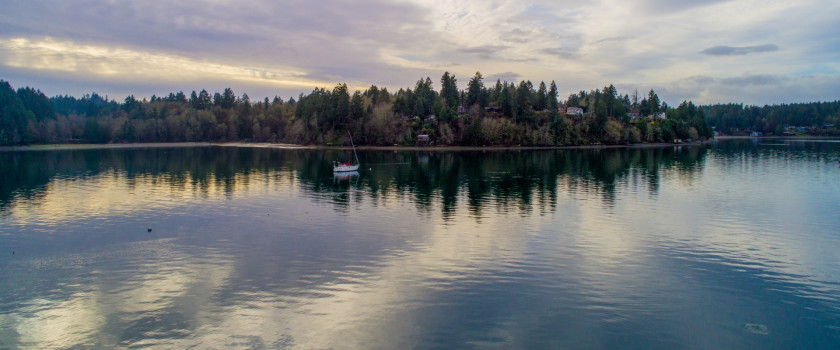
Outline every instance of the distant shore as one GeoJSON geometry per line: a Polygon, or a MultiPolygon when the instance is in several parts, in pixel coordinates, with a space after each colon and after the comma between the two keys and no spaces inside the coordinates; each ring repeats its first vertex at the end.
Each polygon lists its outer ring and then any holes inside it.
{"type": "MultiPolygon", "coordinates": [[[[835,140],[840,138],[836,136],[808,136],[720,136],[704,141],[677,144],[671,143],[646,143],[619,145],[589,145],[565,146],[441,146],[356,146],[357,150],[406,151],[508,151],[531,150],[576,149],[606,149],[629,148],[648,148],[678,146],[691,146],[708,144],[716,140],[737,139],[828,139],[835,140]]],[[[62,150],[113,149],[162,148],[187,147],[209,147],[213,146],[222,147],[262,148],[281,149],[322,150],[337,149],[335,150],[351,149],[349,146],[303,145],[280,143],[225,142],[224,142],[167,142],[163,143],[123,143],[101,144],[62,144],[11,146],[0,146],[0,151],[29,151],[62,150]]]]}
{"type": "Polygon", "coordinates": [[[840,139],[840,136],[828,136],[806,135],[801,136],[716,136],[715,139],[840,139]]]}
{"type": "MultiPolygon", "coordinates": [[[[125,143],[103,144],[58,144],[42,145],[8,146],[0,147],[0,151],[31,151],[66,150],[113,149],[166,148],[181,147],[208,147],[213,146],[226,147],[260,148],[283,149],[319,150],[335,149],[339,150],[352,148],[348,146],[302,145],[279,143],[222,142],[173,142],[169,143],[125,143]]],[[[409,151],[502,151],[535,150],[570,149],[605,149],[628,148],[641,148],[700,145],[709,143],[714,140],[677,144],[669,143],[646,143],[622,145],[589,145],[567,146],[357,146],[356,150],[409,151]]]]}
{"type": "Polygon", "coordinates": [[[76,150],[99,149],[111,149],[134,148],[160,148],[183,147],[192,147],[213,146],[213,143],[193,142],[172,142],[170,143],[128,143],[98,144],[54,144],[36,145],[14,146],[4,146],[0,147],[0,151],[33,151],[56,150],[76,150]]]}

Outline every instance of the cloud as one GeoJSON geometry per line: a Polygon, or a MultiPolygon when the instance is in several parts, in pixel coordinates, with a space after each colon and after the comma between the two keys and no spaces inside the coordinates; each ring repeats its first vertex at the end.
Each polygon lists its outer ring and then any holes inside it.
{"type": "Polygon", "coordinates": [[[198,60],[187,57],[158,52],[141,51],[111,46],[92,45],[46,38],[35,40],[23,38],[0,39],[0,51],[5,53],[2,62],[6,66],[24,70],[61,72],[82,77],[96,77],[104,79],[115,77],[140,81],[158,80],[173,81],[196,80],[210,76],[217,79],[249,82],[267,85],[308,87],[322,82],[302,78],[306,73],[298,69],[287,67],[247,67],[204,60],[198,60]]]}
{"type": "Polygon", "coordinates": [[[715,56],[726,56],[745,55],[755,53],[778,51],[779,47],[774,44],[764,44],[766,45],[748,46],[737,47],[729,46],[713,46],[702,51],[699,53],[715,56]]]}
{"type": "Polygon", "coordinates": [[[824,101],[831,101],[837,99],[835,92],[840,88],[840,74],[819,74],[799,76],[790,75],[749,74],[740,76],[716,77],[705,75],[692,76],[669,82],[665,82],[654,88],[663,100],[670,104],[685,100],[691,100],[699,104],[709,104],[735,102],[756,105],[824,101]]]}
{"type": "Polygon", "coordinates": [[[716,81],[713,77],[705,75],[699,75],[692,77],[688,78],[688,80],[698,85],[707,85],[712,84],[716,81]]]}
{"type": "Polygon", "coordinates": [[[485,80],[491,82],[495,82],[497,79],[503,82],[507,81],[508,82],[514,82],[520,79],[521,75],[517,73],[511,72],[502,72],[504,73],[489,74],[485,80]]]}
{"type": "Polygon", "coordinates": [[[515,28],[505,33],[505,34],[516,36],[528,36],[532,34],[533,32],[532,30],[520,28],[515,28]]]}
{"type": "Polygon", "coordinates": [[[630,39],[632,39],[632,37],[626,36],[616,36],[612,37],[609,37],[601,39],[598,40],[593,43],[595,44],[599,44],[607,42],[618,41],[626,41],[630,39]]]}
{"type": "Polygon", "coordinates": [[[522,44],[530,42],[532,37],[534,33],[532,30],[520,28],[514,28],[514,29],[501,33],[501,40],[506,42],[522,44]]]}
{"type": "MultiPolygon", "coordinates": [[[[726,77],[742,78],[741,74],[792,76],[837,73],[838,39],[830,35],[839,25],[832,14],[840,11],[840,3],[823,0],[794,5],[765,3],[755,12],[753,0],[644,0],[634,4],[570,1],[541,2],[534,0],[509,1],[361,0],[333,0],[321,2],[256,0],[245,6],[232,0],[161,2],[138,2],[131,0],[81,0],[74,2],[10,1],[0,13],[0,40],[23,39],[38,43],[46,38],[79,46],[131,51],[138,60],[149,54],[166,67],[205,64],[223,66],[224,74],[205,72],[209,67],[175,69],[173,75],[152,71],[148,77],[139,74],[147,64],[140,59],[136,69],[123,65],[129,60],[118,56],[69,54],[68,59],[56,53],[0,51],[0,70],[17,85],[37,84],[37,88],[63,94],[80,89],[118,96],[126,92],[138,95],[141,88],[159,93],[167,89],[222,88],[231,86],[254,97],[266,94],[271,98],[279,89],[286,96],[295,96],[316,86],[330,87],[341,81],[358,86],[386,86],[393,91],[413,85],[418,76],[438,77],[445,71],[465,77],[477,72],[518,72],[505,78],[557,81],[561,91],[587,90],[607,84],[677,88],[687,76],[713,76],[718,87],[726,77]],[[722,46],[719,37],[735,43],[767,43],[754,46],[722,46]],[[289,74],[299,85],[271,83],[289,74]],[[708,59],[712,57],[750,55],[751,60],[708,59]],[[796,26],[798,18],[809,18],[809,26],[796,26]],[[104,70],[83,68],[84,63],[115,73],[107,76],[104,70]],[[791,30],[774,33],[781,25],[791,30]],[[16,60],[15,67],[3,62],[16,60]]],[[[752,79],[747,85],[756,88],[762,79],[752,79]]]]}
{"type": "Polygon", "coordinates": [[[647,11],[651,11],[657,13],[670,13],[681,12],[720,3],[728,2],[731,0],[682,0],[678,1],[666,0],[648,0],[643,2],[637,7],[639,7],[647,11]]]}
{"type": "Polygon", "coordinates": [[[203,1],[187,0],[175,3],[137,3],[129,1],[86,1],[73,5],[34,1],[10,4],[7,14],[0,14],[0,38],[34,38],[51,37],[60,40],[167,53],[194,59],[207,59],[236,65],[271,66],[281,62],[285,65],[306,66],[311,70],[367,65],[373,67],[382,63],[375,60],[378,49],[424,50],[437,41],[426,14],[418,4],[404,3],[395,4],[379,0],[324,2],[293,1],[289,2],[257,1],[244,6],[236,1],[215,1],[209,4],[203,1]]]}
{"type": "Polygon", "coordinates": [[[494,57],[500,57],[500,53],[505,50],[509,48],[509,46],[497,45],[482,45],[484,46],[479,46],[459,49],[458,51],[462,53],[470,54],[474,54],[480,58],[485,59],[490,59],[494,57]]]}
{"type": "Polygon", "coordinates": [[[779,76],[769,75],[746,75],[739,77],[734,77],[721,79],[720,82],[725,85],[770,85],[777,84],[787,79],[779,76]]]}
{"type": "Polygon", "coordinates": [[[546,48],[539,51],[541,53],[548,55],[560,57],[565,59],[569,59],[573,58],[577,56],[577,51],[572,49],[566,48],[546,48]]]}

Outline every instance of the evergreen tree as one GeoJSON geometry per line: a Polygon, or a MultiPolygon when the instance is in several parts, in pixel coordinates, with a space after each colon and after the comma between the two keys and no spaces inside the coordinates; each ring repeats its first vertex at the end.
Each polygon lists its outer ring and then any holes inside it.
{"type": "Polygon", "coordinates": [[[441,79],[441,90],[440,94],[441,98],[445,101],[445,106],[447,109],[454,110],[458,107],[459,103],[457,81],[454,75],[450,75],[449,72],[445,72],[441,79]]]}
{"type": "Polygon", "coordinates": [[[469,81],[467,94],[466,96],[465,107],[470,108],[472,105],[477,104],[482,107],[487,104],[482,97],[484,89],[483,78],[480,72],[476,72],[475,76],[469,81]]]}
{"type": "Polygon", "coordinates": [[[658,95],[651,89],[648,94],[647,103],[648,107],[648,111],[650,115],[656,115],[661,111],[660,108],[660,101],[658,95]]]}
{"type": "Polygon", "coordinates": [[[223,108],[227,109],[232,108],[235,104],[236,100],[236,96],[231,88],[225,88],[223,93],[220,98],[220,102],[219,105],[223,108]]]}
{"type": "Polygon", "coordinates": [[[500,101],[501,93],[503,86],[500,80],[498,78],[497,81],[492,89],[490,93],[490,101],[500,105],[500,101]]]}
{"type": "Polygon", "coordinates": [[[199,101],[198,96],[195,90],[194,89],[191,93],[189,100],[189,103],[192,108],[199,109],[199,101]]]}
{"type": "Polygon", "coordinates": [[[8,82],[0,80],[0,145],[12,145],[22,143],[27,143],[26,129],[28,120],[34,119],[34,115],[26,109],[22,101],[8,82]]]}
{"type": "Polygon", "coordinates": [[[557,88],[556,83],[552,80],[546,99],[546,108],[553,112],[557,112],[558,102],[558,92],[557,88]]]}
{"type": "Polygon", "coordinates": [[[356,91],[353,95],[351,99],[351,120],[358,121],[364,119],[365,117],[364,99],[360,91],[356,91]]]}
{"type": "Polygon", "coordinates": [[[546,109],[548,103],[547,88],[545,83],[541,80],[537,93],[534,105],[534,110],[538,111],[542,111],[546,109]]]}
{"type": "Polygon", "coordinates": [[[514,112],[516,109],[515,107],[516,103],[515,99],[512,98],[511,93],[512,88],[508,88],[506,81],[500,90],[498,103],[503,116],[509,117],[511,118],[515,117],[514,112]]]}
{"type": "Polygon", "coordinates": [[[516,91],[516,102],[517,106],[516,111],[516,117],[524,117],[530,114],[532,107],[531,103],[532,99],[532,84],[528,81],[521,81],[516,91]]]}
{"type": "Polygon", "coordinates": [[[26,109],[33,113],[36,121],[41,121],[47,119],[55,119],[55,110],[53,105],[50,101],[41,91],[28,87],[17,89],[17,94],[26,109]]]}
{"type": "Polygon", "coordinates": [[[197,101],[198,99],[198,109],[208,109],[212,106],[212,102],[209,93],[204,89],[202,89],[198,96],[197,101]]]}
{"type": "Polygon", "coordinates": [[[371,85],[371,87],[366,90],[363,94],[363,97],[367,97],[371,99],[371,104],[375,106],[379,101],[379,97],[380,91],[376,85],[371,85]]]}
{"type": "Polygon", "coordinates": [[[133,95],[129,95],[124,99],[123,110],[128,113],[134,110],[140,106],[140,102],[136,100],[136,99],[133,95]]]}
{"type": "Polygon", "coordinates": [[[566,103],[567,107],[580,107],[580,101],[579,96],[580,95],[573,93],[568,96],[566,103]]]}
{"type": "Polygon", "coordinates": [[[343,125],[350,117],[351,110],[350,97],[347,85],[345,84],[338,84],[333,90],[331,97],[332,99],[332,108],[335,120],[343,125]]]}

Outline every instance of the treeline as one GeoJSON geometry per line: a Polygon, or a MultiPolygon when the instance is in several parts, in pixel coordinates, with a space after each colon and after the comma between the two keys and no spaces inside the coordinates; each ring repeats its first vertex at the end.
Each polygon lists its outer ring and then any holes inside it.
{"type": "Polygon", "coordinates": [[[413,88],[405,88],[393,93],[374,85],[363,91],[350,92],[346,84],[338,84],[332,90],[318,88],[297,98],[251,101],[247,94],[237,95],[229,88],[211,95],[208,91],[192,92],[189,96],[182,92],[140,100],[130,95],[120,103],[94,93],[77,98],[69,96],[46,97],[41,91],[28,87],[14,90],[8,82],[0,81],[0,145],[69,143],[86,143],[220,141],[272,142],[333,145],[347,144],[347,131],[352,132],[358,144],[373,145],[410,145],[416,143],[418,135],[428,135],[432,143],[442,145],[510,145],[549,146],[654,142],[670,142],[676,139],[704,139],[713,135],[702,110],[690,102],[684,102],[676,108],[668,107],[652,90],[640,100],[638,96],[620,95],[614,86],[571,94],[565,102],[559,99],[556,84],[541,82],[536,89],[531,81],[511,83],[498,81],[487,88],[480,73],[471,78],[463,91],[458,88],[456,77],[446,72],[441,78],[438,92],[430,78],[420,79],[413,88]]]}
{"type": "Polygon", "coordinates": [[[732,135],[748,134],[753,131],[765,134],[784,135],[790,133],[802,133],[820,135],[840,135],[838,127],[840,120],[840,100],[831,102],[822,102],[791,104],[755,106],[731,103],[703,106],[702,108],[710,125],[715,127],[719,132],[732,135]]]}

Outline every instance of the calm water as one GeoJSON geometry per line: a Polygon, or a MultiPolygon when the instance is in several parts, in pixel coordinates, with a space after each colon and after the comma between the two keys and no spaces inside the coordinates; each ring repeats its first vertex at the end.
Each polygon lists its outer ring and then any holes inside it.
{"type": "Polygon", "coordinates": [[[99,150],[0,152],[0,348],[290,348],[313,349],[498,348],[546,348],[747,349],[840,348],[840,141],[726,140],[713,145],[649,149],[494,152],[359,152],[364,171],[342,178],[333,177],[330,162],[348,152],[213,147],[99,150]]]}

